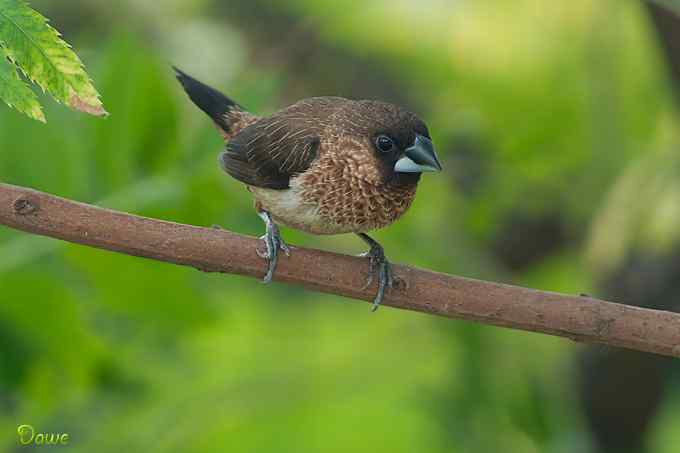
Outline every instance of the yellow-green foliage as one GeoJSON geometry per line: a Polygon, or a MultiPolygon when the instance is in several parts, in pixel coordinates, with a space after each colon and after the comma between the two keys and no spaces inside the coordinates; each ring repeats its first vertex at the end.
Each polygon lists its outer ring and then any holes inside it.
{"type": "Polygon", "coordinates": [[[8,59],[4,48],[0,48],[0,98],[10,106],[29,116],[30,117],[44,122],[45,118],[40,105],[34,92],[30,89],[26,83],[22,81],[16,71],[16,68],[8,59]]]}
{"type": "Polygon", "coordinates": [[[18,67],[27,78],[52,95],[54,99],[65,104],[74,109],[99,116],[106,114],[98,95],[80,60],[67,43],[61,39],[58,31],[49,26],[45,17],[29,7],[23,0],[0,0],[0,99],[30,117],[41,121],[45,121],[40,104],[26,82],[18,77],[15,67],[18,67]]]}

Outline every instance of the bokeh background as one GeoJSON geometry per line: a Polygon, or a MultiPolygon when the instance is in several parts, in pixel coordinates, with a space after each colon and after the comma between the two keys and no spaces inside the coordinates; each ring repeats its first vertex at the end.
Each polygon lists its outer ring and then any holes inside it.
{"type": "MultiPolygon", "coordinates": [[[[207,226],[217,224],[245,234],[260,235],[263,228],[242,185],[222,174],[215,163],[222,141],[209,120],[190,103],[172,76],[171,63],[219,88],[255,112],[266,114],[305,96],[328,95],[382,99],[407,106],[427,120],[446,172],[425,176],[414,206],[401,222],[376,234],[393,261],[469,276],[570,293],[588,293],[621,302],[673,309],[680,305],[680,129],[676,104],[680,98],[680,23],[672,1],[612,0],[440,0],[402,1],[132,0],[33,0],[32,5],[52,20],[85,62],[111,116],[103,120],[71,112],[46,98],[48,125],[33,122],[4,107],[0,108],[0,180],[87,202],[169,220],[207,226]]],[[[216,275],[39,238],[0,228],[0,450],[18,452],[16,426],[27,422],[43,432],[69,432],[73,452],[560,452],[680,453],[680,391],[678,366],[668,359],[385,308],[371,315],[368,305],[278,284],[265,287],[253,279],[216,275]]],[[[315,238],[284,228],[289,243],[357,254],[364,245],[353,236],[315,238]]]]}

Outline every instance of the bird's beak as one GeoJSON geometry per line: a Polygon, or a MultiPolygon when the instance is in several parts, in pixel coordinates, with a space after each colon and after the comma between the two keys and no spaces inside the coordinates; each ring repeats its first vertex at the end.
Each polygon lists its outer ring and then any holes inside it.
{"type": "Polygon", "coordinates": [[[431,140],[424,136],[417,134],[413,145],[405,150],[405,155],[397,161],[394,167],[395,172],[408,173],[435,172],[440,172],[442,168],[435,151],[431,140]]]}

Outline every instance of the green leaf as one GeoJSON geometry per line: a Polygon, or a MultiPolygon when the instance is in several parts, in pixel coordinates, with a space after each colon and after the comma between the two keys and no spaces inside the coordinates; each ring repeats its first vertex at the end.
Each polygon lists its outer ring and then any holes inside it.
{"type": "Polygon", "coordinates": [[[35,94],[25,82],[17,74],[15,65],[8,60],[4,48],[0,47],[0,99],[10,106],[32,118],[44,122],[46,121],[40,105],[35,94]]]}
{"type": "Polygon", "coordinates": [[[67,43],[61,39],[58,31],[48,25],[46,18],[28,6],[24,0],[0,0],[0,44],[4,45],[8,56],[23,72],[27,77],[53,96],[58,102],[62,102],[76,110],[99,116],[107,114],[91,81],[86,73],[80,60],[67,43]]]}

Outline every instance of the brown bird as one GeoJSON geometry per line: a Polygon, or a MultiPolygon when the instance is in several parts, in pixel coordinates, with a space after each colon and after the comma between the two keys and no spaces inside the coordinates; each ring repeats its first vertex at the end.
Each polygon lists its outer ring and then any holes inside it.
{"type": "Polygon", "coordinates": [[[267,252],[257,254],[268,261],[268,269],[263,282],[270,282],[276,267],[279,249],[289,256],[289,249],[281,238],[277,223],[313,234],[355,233],[369,245],[370,270],[365,288],[369,286],[377,273],[379,284],[372,310],[377,309],[384,296],[385,290],[393,285],[392,269],[381,245],[365,233],[386,226],[397,220],[412,204],[421,172],[442,171],[427,128],[416,115],[392,104],[369,100],[356,101],[338,97],[317,97],[302,100],[269,116],[257,117],[221,93],[175,68],[178,78],[191,100],[213,120],[227,142],[226,150],[219,155],[219,162],[224,171],[247,186],[254,196],[256,210],[267,226],[263,238],[267,252]]]}

